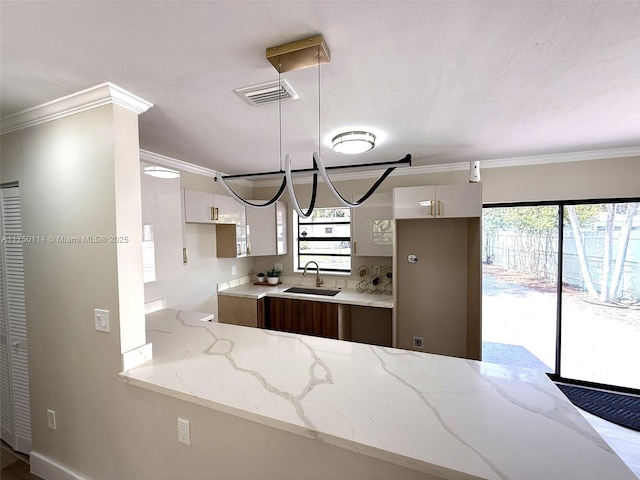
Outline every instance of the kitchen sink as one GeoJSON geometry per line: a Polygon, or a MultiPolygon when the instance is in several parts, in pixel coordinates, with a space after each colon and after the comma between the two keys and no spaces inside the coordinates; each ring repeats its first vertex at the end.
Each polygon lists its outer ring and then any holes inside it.
{"type": "Polygon", "coordinates": [[[291,287],[283,291],[289,293],[295,293],[308,294],[328,296],[334,296],[341,291],[337,289],[327,289],[307,287],[291,287]]]}

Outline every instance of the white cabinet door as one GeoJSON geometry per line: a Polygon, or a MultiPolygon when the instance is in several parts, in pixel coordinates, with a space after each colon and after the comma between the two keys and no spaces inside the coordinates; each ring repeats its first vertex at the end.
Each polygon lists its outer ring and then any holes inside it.
{"type": "MultiPolygon", "coordinates": [[[[254,208],[248,207],[246,210],[251,256],[283,255],[287,253],[287,231],[286,227],[287,209],[287,204],[283,202],[278,202],[265,208],[254,208]]],[[[264,200],[255,200],[256,203],[264,203],[264,200]]]]}
{"type": "Polygon", "coordinates": [[[237,223],[238,217],[238,211],[237,206],[240,205],[236,200],[231,197],[223,195],[213,194],[214,218],[214,223],[221,223],[230,224],[237,223]]]}
{"type": "Polygon", "coordinates": [[[482,183],[469,183],[464,184],[440,185],[436,186],[436,212],[438,217],[448,218],[461,217],[480,217],[482,212],[482,183]]]}
{"type": "Polygon", "coordinates": [[[214,223],[215,221],[216,213],[213,200],[213,194],[206,192],[195,191],[184,189],[184,196],[185,222],[190,223],[214,223]]]}
{"type": "Polygon", "coordinates": [[[277,201],[276,204],[276,255],[282,255],[287,254],[288,250],[287,234],[287,228],[288,210],[286,202],[277,201]]]}
{"type": "Polygon", "coordinates": [[[394,218],[398,219],[405,218],[435,218],[436,214],[436,186],[416,186],[414,187],[408,187],[394,188],[393,193],[393,198],[394,218]]]}
{"type": "Polygon", "coordinates": [[[246,210],[244,205],[232,199],[231,199],[234,203],[235,211],[233,219],[234,219],[236,227],[236,244],[238,256],[245,256],[250,254],[249,250],[247,225],[246,218],[246,210]]]}
{"type": "Polygon", "coordinates": [[[478,183],[394,188],[393,196],[394,218],[398,219],[411,218],[445,218],[468,217],[480,217],[482,210],[482,185],[478,183]]]}
{"type": "Polygon", "coordinates": [[[238,214],[236,206],[238,203],[232,198],[228,196],[184,189],[184,199],[185,223],[215,223],[236,224],[238,214]]]}
{"type": "MultiPolygon", "coordinates": [[[[362,206],[351,209],[352,240],[352,254],[359,256],[393,256],[393,193],[374,193],[362,206]]],[[[354,195],[354,200],[358,199],[363,195],[354,195]]]]}
{"type": "MultiPolygon", "coordinates": [[[[275,239],[276,235],[276,205],[274,204],[268,207],[262,208],[255,208],[251,207],[247,208],[247,222],[249,230],[249,239],[251,246],[251,256],[257,256],[276,255],[276,249],[275,239]]],[[[263,203],[264,201],[256,199],[255,203],[263,203]]]]}

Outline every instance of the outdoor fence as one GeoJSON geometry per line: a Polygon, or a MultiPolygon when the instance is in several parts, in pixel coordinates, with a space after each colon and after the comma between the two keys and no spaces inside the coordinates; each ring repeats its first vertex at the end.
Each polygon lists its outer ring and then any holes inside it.
{"type": "MultiPolygon", "coordinates": [[[[557,236],[540,237],[519,235],[512,232],[500,231],[489,235],[485,232],[483,242],[483,262],[511,270],[522,272],[534,277],[555,283],[558,275],[558,241],[557,236]]],[[[619,286],[616,297],[640,301],[640,238],[630,238],[619,286]]],[[[582,238],[586,260],[594,287],[599,292],[602,286],[604,239],[603,232],[584,232],[582,238]]],[[[562,276],[563,284],[585,290],[585,282],[573,236],[569,233],[564,235],[563,271],[562,276]]],[[[617,245],[614,241],[612,260],[616,259],[617,245]]]]}

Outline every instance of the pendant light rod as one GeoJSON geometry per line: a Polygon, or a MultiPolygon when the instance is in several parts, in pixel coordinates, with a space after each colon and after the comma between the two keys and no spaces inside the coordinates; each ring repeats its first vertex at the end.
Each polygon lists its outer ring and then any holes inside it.
{"type": "MultiPolygon", "coordinates": [[[[323,167],[328,171],[347,170],[351,169],[360,170],[377,170],[387,168],[409,167],[412,165],[411,154],[407,154],[404,158],[396,161],[382,162],[376,163],[376,162],[346,165],[323,167]]],[[[220,174],[216,175],[227,180],[242,179],[281,175],[285,172],[282,171],[271,171],[273,172],[253,173],[248,174],[226,175],[223,178],[220,174]]],[[[318,172],[318,168],[295,169],[291,171],[292,175],[318,172]]]]}
{"type": "Polygon", "coordinates": [[[344,207],[353,208],[363,205],[366,201],[375,191],[386,178],[391,174],[395,167],[387,168],[383,174],[378,179],[360,199],[354,202],[351,202],[344,198],[337,190],[328,176],[326,169],[323,164],[318,153],[313,152],[314,165],[317,165],[321,176],[327,187],[334,196],[344,207]]]}
{"type": "Polygon", "coordinates": [[[320,64],[330,62],[329,53],[323,38],[319,35],[276,47],[267,48],[266,57],[278,71],[278,83],[281,84],[281,73],[308,67],[315,65],[318,72],[318,151],[313,153],[313,168],[292,170],[290,154],[284,156],[284,172],[282,166],[282,115],[280,98],[278,99],[279,143],[279,151],[280,171],[222,176],[218,171],[214,175],[214,181],[219,183],[236,201],[248,207],[265,208],[280,199],[286,189],[296,212],[304,219],[312,215],[317,195],[318,176],[321,176],[328,189],[340,204],[346,207],[360,207],[396,168],[412,165],[410,153],[400,160],[377,163],[366,163],[325,167],[320,156],[321,138],[321,111],[320,64]],[[346,171],[379,170],[386,169],[364,195],[358,201],[350,202],[339,193],[329,178],[328,171],[346,171]],[[281,184],[276,194],[267,202],[257,203],[244,199],[229,186],[227,180],[268,177],[282,176],[281,184]],[[313,174],[311,199],[306,213],[300,206],[293,187],[293,175],[313,174]]]}

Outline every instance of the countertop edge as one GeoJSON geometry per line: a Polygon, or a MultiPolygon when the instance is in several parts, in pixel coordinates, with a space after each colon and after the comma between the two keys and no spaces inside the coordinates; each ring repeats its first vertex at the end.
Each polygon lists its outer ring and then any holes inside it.
{"type": "Polygon", "coordinates": [[[126,372],[118,372],[119,379],[124,383],[153,392],[157,393],[233,416],[314,440],[318,441],[410,469],[452,480],[481,480],[479,477],[459,471],[421,461],[416,459],[335,436],[323,433],[270,417],[227,405],[173,389],[147,382],[128,376],[126,372]]]}

